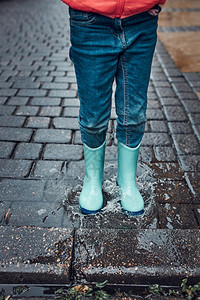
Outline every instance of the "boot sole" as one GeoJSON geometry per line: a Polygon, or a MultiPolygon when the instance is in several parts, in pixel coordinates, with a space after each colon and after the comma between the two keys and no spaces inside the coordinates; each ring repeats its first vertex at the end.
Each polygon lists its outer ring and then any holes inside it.
{"type": "Polygon", "coordinates": [[[95,214],[101,211],[101,209],[94,211],[85,209],[81,207],[79,207],[82,213],[87,215],[90,214],[95,214]]]}
{"type": "Polygon", "coordinates": [[[144,214],[144,209],[141,210],[137,212],[133,212],[126,210],[122,208],[122,212],[126,214],[126,215],[135,216],[136,216],[144,214]]]}

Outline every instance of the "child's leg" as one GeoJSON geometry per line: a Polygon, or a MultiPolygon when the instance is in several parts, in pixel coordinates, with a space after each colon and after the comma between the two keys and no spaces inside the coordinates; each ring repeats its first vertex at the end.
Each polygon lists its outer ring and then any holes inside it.
{"type": "Polygon", "coordinates": [[[117,182],[120,188],[121,194],[121,205],[124,212],[130,215],[136,215],[144,213],[144,201],[137,187],[136,178],[137,162],[141,140],[144,133],[146,117],[147,97],[147,91],[150,74],[151,64],[157,37],[156,33],[157,25],[157,16],[148,15],[148,12],[126,19],[122,22],[123,34],[125,38],[124,51],[120,54],[116,76],[117,87],[116,92],[116,109],[118,117],[117,122],[118,156],[118,173],[117,182]]]}
{"type": "MultiPolygon", "coordinates": [[[[112,44],[113,35],[107,29],[109,25],[108,23],[105,27],[104,17],[99,15],[71,10],[71,28],[71,41],[72,45],[70,49],[70,57],[74,64],[78,87],[78,92],[80,101],[79,122],[82,140],[88,147],[95,148],[101,146],[105,140],[111,109],[111,102],[112,86],[117,66],[118,56],[117,49],[113,51],[112,44]]],[[[107,22],[112,22],[112,19],[106,18],[107,22]]]]}
{"type": "Polygon", "coordinates": [[[118,56],[117,49],[111,47],[116,39],[108,29],[112,22],[112,20],[99,15],[90,14],[83,12],[71,10],[71,18],[70,22],[71,28],[71,40],[72,46],[70,50],[70,57],[74,63],[77,80],[80,103],[79,121],[81,132],[81,137],[84,144],[85,176],[82,190],[79,199],[79,206],[82,212],[88,214],[93,214],[99,212],[103,205],[103,199],[102,188],[106,133],[110,117],[112,86],[117,66],[118,56]]]}
{"type": "Polygon", "coordinates": [[[144,133],[146,117],[147,97],[147,91],[149,82],[152,60],[157,38],[156,29],[157,31],[157,16],[152,16],[147,12],[131,18],[125,19],[123,23],[123,27],[126,40],[126,46],[119,59],[116,77],[117,86],[115,98],[116,106],[116,111],[118,116],[117,129],[117,137],[118,141],[127,146],[132,147],[136,147],[141,141],[144,133]]]}

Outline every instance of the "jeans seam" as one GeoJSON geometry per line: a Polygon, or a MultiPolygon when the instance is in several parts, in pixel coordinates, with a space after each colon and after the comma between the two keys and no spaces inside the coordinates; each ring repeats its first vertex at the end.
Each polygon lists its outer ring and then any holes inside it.
{"type": "MultiPolygon", "coordinates": [[[[127,70],[126,61],[123,55],[121,55],[121,63],[123,75],[124,89],[124,117],[123,124],[127,126],[128,116],[128,103],[129,98],[128,81],[128,75],[127,70]]],[[[130,144],[129,143],[129,128],[126,126],[125,126],[126,134],[126,145],[130,144]]]]}

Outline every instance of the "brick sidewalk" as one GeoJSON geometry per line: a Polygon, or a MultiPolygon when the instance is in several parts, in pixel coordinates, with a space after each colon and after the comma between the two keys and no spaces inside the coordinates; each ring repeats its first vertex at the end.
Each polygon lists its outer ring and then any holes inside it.
{"type": "Polygon", "coordinates": [[[146,212],[143,217],[135,218],[126,217],[121,213],[118,202],[118,191],[115,183],[117,168],[117,155],[115,134],[116,116],[113,103],[112,115],[108,131],[105,168],[104,197],[107,205],[99,215],[89,217],[80,215],[78,207],[78,196],[80,192],[84,173],[83,151],[77,119],[79,106],[76,82],[73,66],[68,57],[69,43],[69,32],[67,7],[58,1],[50,0],[26,0],[16,1],[0,1],[1,10],[0,25],[0,56],[1,60],[0,79],[0,181],[0,225],[5,226],[26,226],[71,228],[88,230],[91,228],[112,229],[165,229],[198,230],[200,226],[199,178],[200,174],[200,135],[199,100],[191,83],[196,75],[182,73],[176,66],[162,44],[158,42],[153,62],[151,78],[148,94],[148,103],[146,132],[142,143],[138,171],[138,183],[146,200],[146,212]]]}

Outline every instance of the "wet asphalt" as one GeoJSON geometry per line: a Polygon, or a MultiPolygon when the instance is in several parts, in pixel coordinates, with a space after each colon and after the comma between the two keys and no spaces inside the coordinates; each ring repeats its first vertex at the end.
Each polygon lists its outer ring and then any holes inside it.
{"type": "MultiPolygon", "coordinates": [[[[199,34],[199,26],[191,27],[189,23],[182,26],[168,25],[165,18],[159,29],[160,35],[154,57],[148,95],[147,123],[139,158],[137,177],[139,187],[145,199],[145,215],[138,217],[128,217],[121,212],[119,201],[119,192],[116,185],[117,165],[117,142],[115,136],[116,118],[114,102],[107,138],[103,191],[105,202],[102,212],[94,216],[86,216],[79,214],[78,201],[84,174],[83,148],[77,119],[79,107],[76,81],[73,66],[69,58],[69,24],[67,6],[58,1],[50,0],[0,0],[0,173],[0,223],[1,227],[0,252],[0,285],[9,284],[69,284],[79,282],[91,283],[107,280],[110,284],[135,285],[159,283],[167,285],[179,284],[183,278],[189,277],[192,283],[200,282],[200,252],[199,248],[200,230],[200,104],[199,100],[200,84],[200,70],[191,67],[191,62],[188,69],[182,68],[185,60],[177,61],[178,54],[173,52],[166,44],[167,39],[174,40],[173,33],[177,35],[186,32],[199,34]]],[[[167,7],[165,12],[199,12],[198,8],[167,7]]]]}

